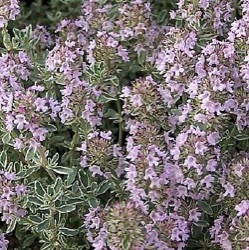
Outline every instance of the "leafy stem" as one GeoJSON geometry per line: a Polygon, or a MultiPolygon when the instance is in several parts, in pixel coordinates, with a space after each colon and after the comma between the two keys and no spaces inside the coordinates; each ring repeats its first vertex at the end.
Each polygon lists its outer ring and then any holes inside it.
{"type": "Polygon", "coordinates": [[[41,148],[38,148],[38,152],[39,152],[41,158],[41,162],[42,166],[46,171],[51,178],[51,179],[55,181],[56,179],[56,177],[52,170],[48,168],[48,164],[49,165],[45,155],[45,151],[44,151],[43,147],[39,147],[41,148]]]}
{"type": "Polygon", "coordinates": [[[117,107],[120,121],[119,119],[119,126],[118,141],[119,145],[121,146],[123,141],[123,126],[122,113],[122,109],[120,100],[118,98],[117,103],[117,107]]]}
{"type": "Polygon", "coordinates": [[[76,148],[79,138],[79,126],[76,126],[75,132],[73,138],[72,142],[71,143],[72,149],[71,147],[70,158],[70,164],[71,168],[73,166],[73,162],[75,154],[76,148]]]}

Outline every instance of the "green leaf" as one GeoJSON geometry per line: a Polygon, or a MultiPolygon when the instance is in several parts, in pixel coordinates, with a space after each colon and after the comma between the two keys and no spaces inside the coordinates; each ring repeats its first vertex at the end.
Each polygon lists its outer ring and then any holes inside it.
{"type": "Polygon", "coordinates": [[[46,129],[49,131],[47,132],[52,132],[50,133],[57,131],[57,127],[51,124],[49,124],[45,126],[45,130],[46,129]]]}
{"type": "Polygon", "coordinates": [[[34,149],[29,148],[26,153],[25,158],[26,161],[28,161],[32,159],[35,155],[35,153],[34,149]]]}
{"type": "Polygon", "coordinates": [[[9,172],[13,172],[15,167],[16,167],[16,163],[15,166],[13,162],[8,163],[10,164],[6,164],[5,169],[5,171],[9,172]]]}
{"type": "MultiPolygon", "coordinates": [[[[120,5],[118,4],[114,5],[113,6],[113,7],[109,9],[108,14],[108,16],[111,18],[109,19],[115,20],[119,14],[119,11],[118,10],[120,5]]],[[[116,1],[117,3],[119,2],[117,1],[116,1]]]]}
{"type": "Polygon", "coordinates": [[[43,243],[40,250],[49,250],[54,249],[53,243],[51,242],[46,242],[44,243],[43,243]]]}
{"type": "Polygon", "coordinates": [[[114,110],[110,108],[109,108],[105,114],[104,113],[104,117],[109,118],[112,120],[116,120],[120,118],[119,113],[114,110]]]}
{"type": "Polygon", "coordinates": [[[25,238],[26,234],[26,233],[23,229],[18,223],[15,228],[15,235],[18,240],[21,241],[25,238]]]}
{"type": "Polygon", "coordinates": [[[75,198],[77,197],[73,198],[68,197],[69,199],[67,202],[67,204],[73,204],[74,205],[83,203],[85,201],[81,198],[75,198]]]}
{"type": "Polygon", "coordinates": [[[20,176],[18,177],[25,178],[29,176],[35,172],[39,170],[40,166],[30,166],[27,170],[21,171],[18,175],[20,176]]]}
{"type": "Polygon", "coordinates": [[[42,185],[39,181],[35,181],[34,189],[35,187],[35,192],[39,197],[43,197],[46,192],[42,185]]]}
{"type": "Polygon", "coordinates": [[[138,54],[138,58],[136,59],[138,59],[138,63],[141,65],[143,65],[145,61],[147,56],[147,52],[145,51],[143,51],[138,54]]]}
{"type": "Polygon", "coordinates": [[[52,136],[50,139],[51,143],[59,143],[64,141],[65,139],[65,137],[63,136],[52,136]]]}
{"type": "Polygon", "coordinates": [[[130,250],[131,245],[131,241],[129,236],[127,235],[126,235],[122,242],[122,249],[125,250],[130,250]]]}
{"type": "Polygon", "coordinates": [[[40,206],[39,209],[40,210],[49,210],[50,208],[50,206],[45,204],[45,205],[40,206]]]}
{"type": "Polygon", "coordinates": [[[26,38],[30,38],[32,35],[32,25],[28,25],[25,30],[25,33],[24,34],[26,38]]]}
{"type": "Polygon", "coordinates": [[[97,100],[97,103],[103,104],[107,103],[111,101],[116,101],[117,99],[117,98],[106,94],[102,94],[97,100]]]}
{"type": "Polygon", "coordinates": [[[6,151],[2,150],[4,151],[1,151],[0,156],[0,165],[4,168],[6,168],[8,162],[7,161],[7,156],[6,151]]]}
{"type": "Polygon", "coordinates": [[[55,182],[53,188],[54,186],[54,192],[56,193],[60,191],[63,184],[62,179],[59,177],[58,176],[55,182]]]}
{"type": "Polygon", "coordinates": [[[143,70],[144,69],[140,66],[136,64],[132,64],[134,65],[130,65],[129,70],[130,71],[135,73],[136,72],[142,72],[143,70]]]}
{"type": "Polygon", "coordinates": [[[26,236],[24,241],[23,244],[24,249],[27,249],[27,247],[31,246],[34,242],[37,236],[32,234],[28,235],[27,233],[27,236],[26,236]]]}
{"type": "Polygon", "coordinates": [[[29,202],[36,205],[40,206],[44,204],[43,201],[43,200],[36,196],[29,196],[28,199],[29,202]]]}
{"type": "Polygon", "coordinates": [[[98,4],[100,4],[102,6],[106,4],[107,2],[107,0],[99,0],[98,4]]]}
{"type": "Polygon", "coordinates": [[[9,133],[7,133],[2,137],[2,141],[4,144],[8,144],[10,142],[11,138],[11,134],[9,133]]]}
{"type": "Polygon", "coordinates": [[[216,34],[208,33],[204,34],[202,34],[201,38],[200,36],[201,40],[210,40],[210,41],[216,38],[218,36],[216,34]]]}
{"type": "Polygon", "coordinates": [[[62,190],[55,192],[55,193],[51,198],[52,201],[55,202],[60,199],[62,199],[60,198],[64,195],[63,188],[62,190]]]}
{"type": "Polygon", "coordinates": [[[77,168],[72,168],[73,172],[69,174],[68,175],[66,181],[66,183],[68,186],[74,182],[77,175],[77,168]]]}
{"type": "Polygon", "coordinates": [[[93,191],[97,190],[98,186],[98,183],[94,181],[94,182],[91,183],[91,190],[93,191]]]}
{"type": "Polygon", "coordinates": [[[50,219],[47,219],[45,220],[36,226],[36,230],[38,233],[49,229],[50,223],[50,219]]]}
{"type": "Polygon", "coordinates": [[[58,212],[63,213],[68,213],[74,211],[76,209],[75,205],[71,204],[65,204],[67,205],[63,205],[57,208],[58,212]]]}
{"type": "Polygon", "coordinates": [[[11,50],[12,48],[11,38],[7,31],[5,30],[7,29],[3,29],[2,32],[3,38],[3,42],[4,46],[7,50],[11,50]]]}
{"type": "Polygon", "coordinates": [[[61,166],[55,166],[57,167],[53,167],[52,170],[57,173],[59,174],[66,175],[67,175],[73,172],[74,171],[70,168],[65,167],[61,166]]]}
{"type": "Polygon", "coordinates": [[[81,170],[80,169],[79,174],[80,180],[84,187],[87,188],[88,187],[90,183],[88,174],[85,172],[87,171],[81,170]]]}
{"type": "Polygon", "coordinates": [[[196,239],[200,237],[199,236],[201,235],[202,230],[200,230],[200,228],[192,224],[191,227],[191,233],[192,237],[196,239]]]}
{"type": "Polygon", "coordinates": [[[61,161],[63,164],[67,162],[68,160],[69,162],[70,156],[70,152],[67,152],[63,154],[61,158],[61,161]]]}
{"type": "Polygon", "coordinates": [[[213,215],[212,207],[206,202],[204,201],[198,201],[198,204],[206,214],[211,215],[213,215]]]}
{"type": "Polygon", "coordinates": [[[71,188],[73,193],[78,193],[79,189],[80,191],[80,186],[78,181],[76,181],[72,184],[71,188]]]}
{"type": "Polygon", "coordinates": [[[54,195],[55,191],[53,186],[52,188],[52,185],[48,185],[46,189],[48,191],[46,192],[49,197],[50,195],[50,197],[54,195]]]}
{"type": "Polygon", "coordinates": [[[110,188],[111,184],[108,180],[104,181],[99,185],[97,192],[97,195],[100,195],[106,193],[106,191],[110,188]]]}
{"type": "Polygon", "coordinates": [[[14,36],[20,39],[21,39],[21,31],[19,29],[15,28],[12,29],[14,30],[12,30],[14,34],[14,36]]]}
{"type": "Polygon", "coordinates": [[[17,223],[17,219],[15,217],[10,223],[7,228],[6,232],[7,234],[11,232],[15,229],[17,223]]]}
{"type": "Polygon", "coordinates": [[[42,218],[38,217],[40,216],[33,215],[31,215],[27,217],[32,223],[33,224],[38,224],[42,222],[43,221],[42,218]]]}
{"type": "Polygon", "coordinates": [[[233,137],[235,138],[235,139],[239,141],[242,141],[249,140],[249,135],[247,134],[239,134],[233,137]]]}
{"type": "Polygon", "coordinates": [[[238,233],[235,237],[235,241],[245,241],[245,237],[244,233],[240,233],[242,232],[238,233]]]}
{"type": "Polygon", "coordinates": [[[99,204],[98,200],[96,198],[92,197],[88,199],[88,201],[89,205],[93,208],[96,208],[99,204]]]}
{"type": "Polygon", "coordinates": [[[206,221],[201,220],[197,222],[193,222],[194,225],[198,227],[208,227],[209,225],[210,224],[206,221]]]}
{"type": "Polygon", "coordinates": [[[111,76],[106,78],[105,81],[107,83],[111,82],[109,83],[113,86],[114,86],[118,87],[120,83],[119,78],[115,75],[111,75],[111,76]]]}
{"type": "Polygon", "coordinates": [[[59,158],[59,153],[56,153],[52,158],[50,162],[52,166],[53,165],[54,165],[58,162],[59,158]]]}
{"type": "Polygon", "coordinates": [[[161,24],[162,23],[164,22],[167,16],[167,10],[163,10],[159,12],[156,17],[157,17],[157,22],[161,24]]]}
{"type": "Polygon", "coordinates": [[[78,234],[78,229],[70,229],[65,227],[61,227],[60,229],[59,227],[59,232],[66,236],[70,236],[68,237],[73,236],[74,236],[78,234]]]}
{"type": "Polygon", "coordinates": [[[20,225],[30,225],[28,226],[33,225],[31,226],[36,225],[37,225],[43,221],[42,218],[39,217],[35,215],[31,215],[26,217],[21,218],[21,220],[19,222],[20,225]]]}
{"type": "Polygon", "coordinates": [[[195,241],[190,239],[188,242],[188,249],[194,249],[192,250],[197,249],[203,249],[203,245],[198,241],[197,240],[195,241]]]}

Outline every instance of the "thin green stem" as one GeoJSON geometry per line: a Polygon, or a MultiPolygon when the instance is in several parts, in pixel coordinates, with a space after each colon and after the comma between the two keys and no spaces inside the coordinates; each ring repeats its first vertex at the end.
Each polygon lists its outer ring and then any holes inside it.
{"type": "Polygon", "coordinates": [[[120,182],[115,171],[111,168],[109,168],[110,172],[111,172],[113,177],[112,176],[112,180],[116,187],[119,191],[121,195],[120,199],[121,197],[121,199],[123,198],[125,194],[124,189],[120,186],[120,182]]]}
{"type": "Polygon", "coordinates": [[[40,155],[41,159],[42,167],[44,168],[51,178],[51,179],[55,181],[56,180],[56,176],[51,169],[48,168],[48,162],[45,155],[45,151],[44,151],[43,147],[39,147],[41,148],[38,148],[38,151],[40,155]]]}
{"type": "Polygon", "coordinates": [[[57,242],[57,237],[58,239],[57,235],[58,233],[56,227],[56,222],[54,217],[55,213],[55,212],[54,208],[50,208],[49,211],[50,221],[51,219],[50,224],[50,229],[52,232],[52,239],[51,239],[53,243],[52,244],[54,243],[53,248],[54,246],[56,250],[60,250],[61,249],[57,242]]]}
{"type": "Polygon", "coordinates": [[[118,97],[117,103],[117,107],[120,121],[119,119],[119,126],[118,141],[119,145],[122,146],[123,140],[123,127],[122,112],[121,102],[118,97]]]}
{"type": "Polygon", "coordinates": [[[77,126],[73,137],[72,144],[71,142],[72,148],[70,154],[70,164],[71,168],[73,166],[73,162],[75,154],[76,148],[79,138],[79,126],[77,126]]]}

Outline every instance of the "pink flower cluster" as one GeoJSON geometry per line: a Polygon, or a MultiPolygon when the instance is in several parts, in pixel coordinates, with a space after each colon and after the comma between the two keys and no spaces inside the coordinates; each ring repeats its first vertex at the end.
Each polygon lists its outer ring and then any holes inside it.
{"type": "Polygon", "coordinates": [[[8,20],[15,20],[19,13],[20,13],[20,9],[19,2],[18,0],[4,0],[0,2],[0,28],[3,28],[7,26],[8,20]]]}
{"type": "Polygon", "coordinates": [[[1,199],[0,204],[1,220],[5,222],[8,224],[13,221],[16,217],[22,217],[26,215],[26,211],[22,208],[19,206],[18,201],[21,197],[26,195],[27,193],[27,188],[23,184],[19,184],[15,183],[16,177],[16,175],[14,174],[1,171],[0,175],[1,199]]]}
{"type": "MultiPolygon", "coordinates": [[[[140,224],[145,225],[146,235],[139,247],[135,241],[130,249],[147,249],[150,245],[154,249],[183,249],[187,244],[190,234],[191,225],[198,222],[204,216],[199,201],[209,202],[213,197],[217,196],[226,204],[228,198],[232,199],[240,193],[229,180],[230,173],[222,168],[228,159],[227,154],[232,154],[230,150],[223,152],[222,142],[225,136],[224,131],[230,128],[231,118],[235,118],[236,129],[240,132],[247,131],[249,114],[248,103],[249,94],[246,75],[247,59],[247,52],[242,59],[239,45],[245,44],[246,28],[244,34],[233,34],[239,30],[232,28],[229,34],[229,38],[221,41],[214,39],[207,41],[203,44],[202,35],[199,31],[199,27],[208,22],[211,32],[218,37],[228,31],[228,23],[232,19],[232,10],[230,2],[201,1],[196,6],[189,4],[185,1],[179,1],[177,10],[171,12],[171,18],[185,20],[187,25],[179,28],[171,27],[157,27],[148,13],[142,39],[134,35],[135,28],[131,28],[129,32],[133,34],[134,42],[138,43],[135,51],[138,56],[145,52],[145,64],[148,69],[155,69],[157,73],[148,74],[145,78],[135,79],[130,86],[123,86],[121,97],[124,103],[123,110],[126,125],[129,135],[126,139],[125,159],[126,163],[124,184],[134,205],[146,219],[140,224]],[[195,12],[197,8],[202,9],[204,14],[195,12]],[[201,44],[200,53],[195,49],[201,44]]],[[[219,243],[222,249],[230,249],[228,245],[239,244],[233,236],[237,231],[237,221],[234,217],[232,230],[222,232],[223,236],[219,236],[221,232],[211,228],[210,235],[216,239],[213,244],[219,243]]],[[[111,245],[121,239],[112,240],[106,224],[98,225],[93,232],[100,231],[95,239],[90,235],[91,241],[96,249],[105,249],[105,244],[114,249],[111,245]],[[101,244],[99,240],[102,234],[105,235],[101,244]]],[[[244,216],[248,210],[248,200],[242,200],[239,204],[227,206],[235,211],[239,211],[236,216],[244,216]]],[[[108,223],[103,215],[99,217],[93,217],[108,223]]],[[[124,5],[123,9],[128,10],[133,3],[124,5]]],[[[108,31],[120,29],[113,24],[108,31]]],[[[137,4],[148,7],[147,3],[136,1],[137,4]]],[[[127,33],[127,27],[121,31],[127,33]]],[[[125,43],[130,38],[127,34],[125,43]]],[[[87,226],[91,232],[91,226],[87,226]]]]}

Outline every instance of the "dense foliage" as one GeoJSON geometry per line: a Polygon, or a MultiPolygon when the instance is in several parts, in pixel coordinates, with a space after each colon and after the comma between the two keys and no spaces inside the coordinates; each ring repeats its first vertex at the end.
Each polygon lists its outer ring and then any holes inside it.
{"type": "Polygon", "coordinates": [[[249,245],[249,24],[249,0],[155,0],[52,0],[48,2],[36,1],[29,4],[15,0],[0,0],[0,7],[0,137],[0,215],[1,219],[0,236],[0,249],[49,250],[108,250],[172,250],[176,249],[249,250],[249,245]]]}

